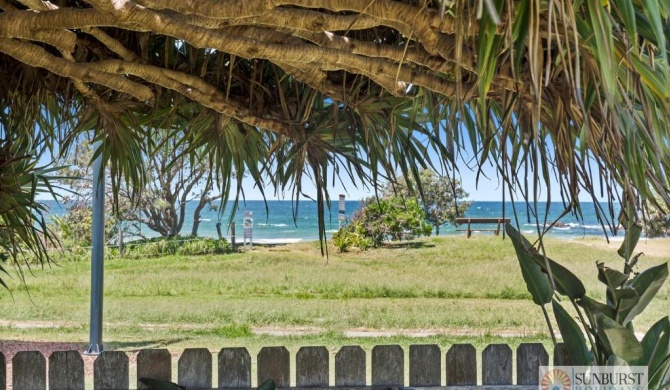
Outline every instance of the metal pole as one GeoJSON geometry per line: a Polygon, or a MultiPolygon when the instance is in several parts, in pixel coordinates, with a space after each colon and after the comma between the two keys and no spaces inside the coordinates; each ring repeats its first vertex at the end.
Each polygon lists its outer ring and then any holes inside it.
{"type": "MultiPolygon", "coordinates": [[[[93,163],[93,179],[92,220],[91,287],[90,312],[90,342],[84,354],[97,355],[104,351],[102,339],[103,299],[104,253],[104,231],[105,217],[104,213],[105,199],[105,195],[104,172],[102,172],[102,154],[100,154],[93,163]]],[[[101,143],[95,143],[95,148],[98,149],[102,147],[101,143]]]]}

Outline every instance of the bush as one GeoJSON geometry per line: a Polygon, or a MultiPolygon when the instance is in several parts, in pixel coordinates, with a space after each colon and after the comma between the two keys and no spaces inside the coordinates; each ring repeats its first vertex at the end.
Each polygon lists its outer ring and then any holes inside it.
{"type": "Polygon", "coordinates": [[[177,236],[173,237],[158,237],[133,241],[126,244],[124,251],[124,257],[134,258],[153,257],[157,257],[171,255],[183,255],[187,256],[196,255],[223,254],[232,252],[232,248],[228,242],[224,239],[202,238],[192,238],[177,236]]]}
{"type": "Polygon", "coordinates": [[[191,256],[198,255],[221,254],[230,253],[232,249],[228,242],[224,239],[200,238],[184,242],[177,250],[177,254],[191,256]]]}
{"type": "Polygon", "coordinates": [[[415,199],[404,199],[397,197],[384,199],[368,198],[362,202],[362,206],[354,215],[351,223],[340,229],[332,238],[334,244],[342,253],[352,247],[364,250],[370,247],[380,247],[385,240],[394,240],[411,239],[421,236],[429,236],[432,231],[432,226],[426,222],[424,212],[415,199]]]}
{"type": "Polygon", "coordinates": [[[356,248],[360,250],[366,250],[373,246],[372,238],[366,236],[367,233],[363,226],[360,222],[353,222],[341,228],[341,229],[333,235],[332,239],[333,243],[340,252],[345,252],[352,248],[356,248]]]}

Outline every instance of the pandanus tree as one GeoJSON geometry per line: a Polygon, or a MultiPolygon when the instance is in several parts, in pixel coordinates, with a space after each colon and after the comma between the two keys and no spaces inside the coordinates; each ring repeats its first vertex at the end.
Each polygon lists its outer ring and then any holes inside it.
{"type": "MultiPolygon", "coordinates": [[[[549,201],[551,183],[557,181],[567,212],[580,212],[578,194],[583,190],[597,200],[602,194],[610,205],[623,197],[642,205],[657,194],[664,203],[670,203],[668,171],[669,164],[670,68],[668,62],[668,2],[659,0],[568,1],[512,0],[247,0],[209,0],[186,2],[179,0],[0,0],[0,104],[3,112],[17,115],[28,105],[53,110],[70,125],[52,132],[36,125],[31,136],[66,142],[81,132],[93,132],[113,179],[114,192],[124,183],[138,191],[144,188],[143,152],[152,118],[166,111],[176,115],[197,105],[203,113],[190,129],[199,153],[209,153],[224,200],[238,196],[237,185],[246,174],[264,189],[290,193],[297,202],[305,180],[314,180],[319,207],[328,199],[327,183],[342,177],[352,177],[356,185],[376,187],[376,183],[399,175],[417,180],[424,167],[453,169],[457,161],[467,155],[470,167],[480,173],[483,164],[493,163],[501,180],[521,193],[532,206],[541,186],[549,201]]],[[[612,214],[607,207],[597,208],[604,221],[612,214]]]]}

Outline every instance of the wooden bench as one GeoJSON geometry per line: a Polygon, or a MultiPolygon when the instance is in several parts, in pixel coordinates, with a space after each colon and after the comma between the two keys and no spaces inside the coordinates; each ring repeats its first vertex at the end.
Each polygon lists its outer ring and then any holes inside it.
{"type": "Polygon", "coordinates": [[[496,236],[500,235],[501,225],[510,222],[510,218],[456,218],[455,223],[458,225],[467,224],[467,229],[457,229],[457,231],[467,231],[467,238],[470,238],[472,234],[471,224],[497,224],[497,227],[494,229],[475,229],[481,231],[493,231],[496,236]]]}

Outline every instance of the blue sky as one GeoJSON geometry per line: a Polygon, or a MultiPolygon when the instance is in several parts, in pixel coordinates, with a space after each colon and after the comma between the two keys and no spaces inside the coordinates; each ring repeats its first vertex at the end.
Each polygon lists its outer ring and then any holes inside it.
{"type": "MultiPolygon", "coordinates": [[[[463,164],[459,164],[460,177],[464,190],[470,194],[469,199],[479,201],[502,201],[503,197],[503,188],[507,188],[498,179],[494,168],[487,164],[484,169],[477,184],[476,172],[473,172],[463,164]]],[[[348,200],[359,200],[374,194],[372,189],[365,189],[359,184],[357,189],[346,177],[342,177],[344,185],[337,182],[335,186],[329,186],[328,189],[331,199],[336,199],[339,194],[344,194],[348,200]]],[[[245,180],[243,186],[247,200],[258,200],[262,199],[261,192],[253,186],[252,180],[245,180]]],[[[316,190],[307,177],[303,182],[303,192],[312,197],[316,197],[316,190]]],[[[552,182],[552,201],[560,201],[559,187],[557,183],[552,182]]],[[[266,189],[267,200],[281,199],[283,198],[275,196],[273,189],[266,189]]],[[[541,191],[539,199],[544,199],[547,192],[541,191]]],[[[590,198],[583,196],[579,198],[585,201],[590,201],[590,198]]],[[[286,193],[284,199],[290,199],[292,194],[286,193]]],[[[505,200],[509,200],[508,194],[505,200]]],[[[516,199],[521,198],[517,194],[516,199]]]]}
{"type": "MultiPolygon", "coordinates": [[[[470,170],[462,161],[458,167],[463,189],[470,194],[469,199],[479,201],[503,201],[503,189],[507,187],[499,181],[495,170],[490,164],[486,164],[477,182],[476,173],[470,170]]],[[[359,183],[357,187],[343,174],[342,181],[336,180],[335,186],[330,179],[328,189],[331,199],[337,199],[338,194],[344,194],[347,200],[358,200],[374,195],[373,189],[365,188],[359,183]]],[[[259,200],[263,199],[260,191],[254,185],[252,179],[244,179],[243,186],[246,200],[259,200]]],[[[303,181],[303,192],[311,198],[316,198],[316,190],[309,178],[305,177],[303,181]]],[[[273,188],[265,188],[265,194],[268,200],[274,200],[291,199],[291,193],[287,193],[282,197],[276,195],[273,188]]],[[[552,201],[560,201],[559,187],[556,182],[552,182],[552,201]]],[[[542,200],[546,198],[546,193],[542,190],[538,199],[542,200]]],[[[587,202],[592,200],[587,196],[583,194],[580,199],[587,202]]],[[[516,199],[520,199],[520,195],[516,194],[516,199]]],[[[505,200],[510,200],[508,193],[505,200]]]]}

